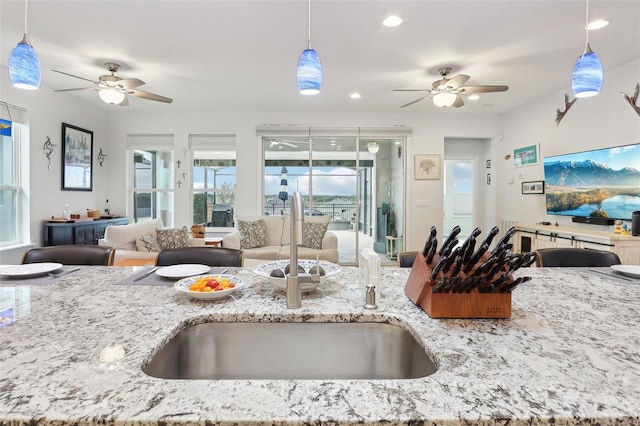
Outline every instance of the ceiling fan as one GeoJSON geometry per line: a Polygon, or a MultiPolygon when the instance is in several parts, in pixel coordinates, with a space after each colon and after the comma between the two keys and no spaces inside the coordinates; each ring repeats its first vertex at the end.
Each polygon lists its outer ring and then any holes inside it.
{"type": "Polygon", "coordinates": [[[115,75],[121,65],[114,63],[105,63],[106,68],[112,74],[100,75],[98,81],[92,80],[56,70],[51,71],[94,83],[93,86],[88,87],[54,90],[57,92],[72,91],[92,89],[98,91],[99,96],[105,103],[114,104],[121,106],[125,106],[129,105],[127,95],[160,102],[169,103],[173,102],[173,99],[136,89],[136,88],[145,84],[145,82],[136,78],[125,79],[115,75]]]}
{"type": "Polygon", "coordinates": [[[442,79],[435,81],[432,85],[432,89],[395,89],[392,91],[406,91],[429,92],[428,94],[406,104],[401,106],[401,108],[414,104],[424,99],[433,98],[434,104],[440,107],[447,107],[451,106],[455,108],[463,106],[464,104],[461,94],[471,94],[497,92],[507,91],[509,87],[504,85],[477,85],[463,86],[471,76],[460,74],[450,78],[447,78],[452,69],[451,67],[441,67],[438,71],[442,79]]]}
{"type": "Polygon", "coordinates": [[[301,141],[282,139],[271,139],[270,142],[269,148],[272,148],[280,146],[286,146],[294,148],[298,148],[300,144],[301,145],[304,144],[308,144],[308,141],[301,141]]]}

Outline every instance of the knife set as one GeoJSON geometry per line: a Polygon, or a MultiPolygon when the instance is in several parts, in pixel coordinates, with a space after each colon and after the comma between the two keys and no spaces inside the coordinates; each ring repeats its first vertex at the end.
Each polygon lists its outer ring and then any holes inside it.
{"type": "Polygon", "coordinates": [[[476,227],[460,245],[457,237],[462,229],[456,225],[438,251],[437,229],[432,226],[423,250],[417,255],[405,287],[405,293],[413,303],[422,308],[432,318],[509,318],[511,314],[511,292],[522,283],[529,281],[531,277],[513,277],[513,272],[522,267],[527,267],[535,262],[537,255],[533,252],[522,254],[511,254],[512,245],[509,241],[517,231],[513,226],[495,243],[494,248],[490,250],[491,243],[500,231],[497,227],[493,227],[483,241],[478,244],[477,239],[482,231],[476,227]]]}

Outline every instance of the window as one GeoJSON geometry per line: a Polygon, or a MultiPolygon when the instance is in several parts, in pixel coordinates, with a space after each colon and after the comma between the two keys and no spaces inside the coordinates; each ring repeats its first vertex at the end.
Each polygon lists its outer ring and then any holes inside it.
{"type": "Polygon", "coordinates": [[[190,142],[193,160],[192,167],[192,182],[193,224],[199,224],[209,228],[232,228],[234,224],[235,196],[236,184],[236,166],[235,135],[190,135],[190,142]]]}
{"type": "Polygon", "coordinates": [[[0,146],[0,247],[7,247],[29,242],[29,221],[28,194],[26,190],[28,186],[28,128],[24,123],[23,111],[3,104],[3,111],[0,117],[1,121],[0,146]]]}
{"type": "Polygon", "coordinates": [[[134,223],[154,218],[160,218],[165,226],[174,226],[174,170],[173,135],[130,135],[129,140],[131,168],[130,181],[130,200],[131,210],[134,223]]]}

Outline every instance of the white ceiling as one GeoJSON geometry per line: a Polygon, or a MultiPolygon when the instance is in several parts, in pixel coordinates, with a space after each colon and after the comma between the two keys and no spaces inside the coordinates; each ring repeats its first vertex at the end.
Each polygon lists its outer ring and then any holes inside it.
{"type": "MultiPolygon", "coordinates": [[[[429,99],[402,109],[398,107],[418,97],[419,93],[397,93],[391,89],[428,88],[438,78],[437,69],[442,66],[453,66],[453,72],[471,75],[467,84],[499,84],[511,87],[507,93],[487,94],[455,111],[501,113],[556,91],[569,91],[572,66],[584,47],[585,2],[581,0],[421,1],[323,0],[312,1],[312,45],[319,53],[324,69],[324,83],[320,95],[304,96],[297,93],[295,74],[297,59],[307,43],[307,0],[162,1],[32,0],[28,4],[29,12],[28,35],[40,58],[43,70],[41,90],[84,87],[87,82],[51,72],[55,69],[94,80],[106,72],[103,62],[121,63],[120,77],[136,77],[147,82],[140,89],[175,99],[172,105],[132,98],[128,107],[109,106],[100,102],[95,91],[59,93],[55,96],[75,96],[120,113],[135,111],[274,111],[368,113],[428,112],[437,109],[429,99]],[[398,14],[405,22],[397,28],[385,28],[380,23],[390,13],[398,14]],[[354,90],[363,96],[357,101],[348,97],[354,90]]],[[[640,0],[590,1],[590,19],[605,18],[611,22],[607,28],[590,33],[590,44],[605,66],[604,90],[632,92],[632,87],[623,88],[607,86],[607,70],[640,58],[640,0]]],[[[22,37],[24,27],[23,0],[0,0],[1,68],[5,74],[9,52],[22,37]]]]}

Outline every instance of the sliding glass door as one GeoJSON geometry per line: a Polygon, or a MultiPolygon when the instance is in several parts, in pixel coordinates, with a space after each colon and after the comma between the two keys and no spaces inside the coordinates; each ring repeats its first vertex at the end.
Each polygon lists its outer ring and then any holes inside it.
{"type": "Polygon", "coordinates": [[[393,219],[403,216],[403,163],[402,149],[396,148],[404,144],[404,140],[377,140],[354,137],[264,137],[263,141],[264,163],[264,214],[289,214],[291,196],[296,190],[302,194],[305,205],[305,214],[329,217],[329,229],[339,238],[340,264],[357,264],[357,254],[361,248],[371,248],[379,252],[383,263],[395,263],[395,258],[387,256],[385,245],[387,236],[402,234],[402,220],[393,219]],[[385,221],[383,228],[377,227],[377,220],[385,221]],[[377,218],[384,207],[385,214],[377,218]]]}

